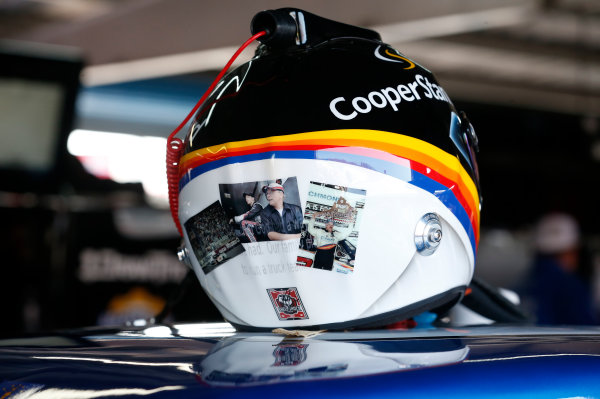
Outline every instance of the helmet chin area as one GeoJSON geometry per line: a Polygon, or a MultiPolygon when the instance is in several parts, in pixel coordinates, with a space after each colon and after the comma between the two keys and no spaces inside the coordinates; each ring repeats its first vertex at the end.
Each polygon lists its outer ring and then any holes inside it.
{"type": "Polygon", "coordinates": [[[400,309],[399,314],[404,310],[405,314],[416,315],[425,307],[429,310],[443,305],[455,299],[457,294],[466,286],[471,279],[474,270],[467,249],[461,245],[461,239],[452,227],[451,223],[442,221],[445,234],[438,251],[430,256],[425,256],[420,253],[416,252],[404,271],[382,296],[368,309],[361,315],[360,319],[371,317],[375,315],[391,312],[393,315],[393,310],[386,310],[383,306],[400,309]],[[418,303],[421,307],[414,305],[418,303]]]}
{"type": "Polygon", "coordinates": [[[195,166],[188,156],[188,176],[180,182],[179,215],[191,264],[203,288],[226,319],[241,329],[302,328],[344,328],[390,322],[410,317],[454,299],[469,282],[473,273],[475,243],[463,203],[468,190],[457,194],[457,186],[446,187],[415,170],[414,161],[390,156],[381,150],[348,148],[344,151],[323,149],[310,154],[282,153],[271,148],[263,157],[227,157],[195,166]],[[423,229],[423,219],[435,215],[435,229],[426,230],[436,246],[434,251],[420,251],[414,237],[423,229]],[[270,234],[275,225],[284,232],[282,236],[270,234]],[[245,199],[252,193],[255,202],[251,207],[245,199]],[[248,218],[254,208],[262,208],[258,214],[248,218]]]}

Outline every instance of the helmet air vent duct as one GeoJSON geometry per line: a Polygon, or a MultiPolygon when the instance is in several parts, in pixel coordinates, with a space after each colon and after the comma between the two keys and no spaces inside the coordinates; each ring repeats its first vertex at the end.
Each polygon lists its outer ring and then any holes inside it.
{"type": "Polygon", "coordinates": [[[271,51],[282,51],[299,46],[313,46],[331,39],[346,37],[381,41],[380,35],[375,31],[342,23],[324,18],[299,9],[291,8],[283,8],[263,11],[256,14],[251,23],[251,33],[263,31],[268,33],[258,40],[271,51]]]}
{"type": "Polygon", "coordinates": [[[422,255],[427,256],[433,254],[436,250],[440,243],[442,238],[442,228],[438,216],[434,213],[426,213],[419,221],[415,229],[415,244],[418,252],[422,255]]]}

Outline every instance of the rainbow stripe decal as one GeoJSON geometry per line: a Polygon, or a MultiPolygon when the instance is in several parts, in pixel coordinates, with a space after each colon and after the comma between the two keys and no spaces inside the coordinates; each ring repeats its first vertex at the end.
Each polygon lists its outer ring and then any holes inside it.
{"type": "Polygon", "coordinates": [[[208,171],[230,164],[275,158],[284,159],[315,159],[344,163],[366,168],[398,178],[427,191],[436,196],[458,219],[469,236],[474,254],[479,240],[479,196],[474,182],[460,163],[458,158],[424,141],[411,137],[395,133],[369,130],[349,129],[303,133],[225,143],[200,149],[183,156],[180,163],[180,190],[194,178],[208,171]]]}

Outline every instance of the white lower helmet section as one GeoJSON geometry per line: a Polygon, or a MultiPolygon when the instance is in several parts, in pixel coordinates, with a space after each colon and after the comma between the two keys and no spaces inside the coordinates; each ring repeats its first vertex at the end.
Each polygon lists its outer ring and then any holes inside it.
{"type": "MultiPolygon", "coordinates": [[[[468,285],[473,273],[474,258],[470,240],[456,216],[434,195],[409,183],[412,172],[407,163],[406,176],[394,177],[363,167],[325,160],[269,159],[228,165],[206,172],[190,180],[180,192],[179,214],[182,225],[222,199],[219,186],[280,180],[297,182],[297,198],[291,198],[292,191],[287,188],[285,202],[296,203],[306,216],[307,202],[313,202],[314,192],[311,181],[365,191],[362,200],[364,205],[354,223],[359,236],[351,238],[356,250],[352,267],[321,270],[297,265],[297,257],[305,252],[299,248],[300,239],[241,243],[244,251],[227,258],[212,270],[197,256],[190,256],[193,268],[202,286],[225,318],[236,325],[258,328],[321,326],[346,323],[392,312],[432,298],[456,288],[468,285]],[[443,236],[437,251],[427,256],[417,253],[415,245],[415,226],[426,213],[437,213],[442,225],[443,236]],[[295,309],[282,319],[282,308],[273,295],[272,289],[290,289],[300,298],[295,309]]],[[[195,253],[188,232],[184,226],[184,240],[191,255],[195,253]]],[[[356,201],[349,200],[350,205],[356,207],[356,201]]]]}

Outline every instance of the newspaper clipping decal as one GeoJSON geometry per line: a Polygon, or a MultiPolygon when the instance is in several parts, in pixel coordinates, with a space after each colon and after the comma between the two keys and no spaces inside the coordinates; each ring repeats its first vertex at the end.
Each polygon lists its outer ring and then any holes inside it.
{"type": "Polygon", "coordinates": [[[332,271],[347,274],[353,272],[358,239],[361,216],[365,205],[366,190],[316,182],[310,182],[301,234],[297,265],[317,269],[332,271]]]}

